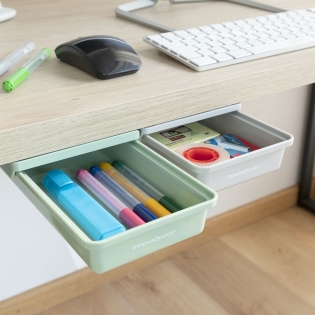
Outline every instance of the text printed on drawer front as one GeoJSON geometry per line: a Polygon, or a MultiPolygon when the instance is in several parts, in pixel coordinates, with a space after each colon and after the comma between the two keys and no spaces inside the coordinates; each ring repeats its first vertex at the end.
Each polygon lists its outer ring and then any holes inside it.
{"type": "Polygon", "coordinates": [[[237,177],[237,176],[246,174],[250,172],[258,170],[261,165],[261,164],[254,166],[250,168],[247,168],[242,171],[234,173],[235,174],[228,175],[228,179],[231,179],[237,177]]]}
{"type": "Polygon", "coordinates": [[[170,231],[161,235],[156,236],[153,238],[151,238],[151,239],[133,246],[132,250],[138,249],[147,245],[151,244],[167,237],[173,236],[175,234],[176,230],[177,229],[170,231]]]}

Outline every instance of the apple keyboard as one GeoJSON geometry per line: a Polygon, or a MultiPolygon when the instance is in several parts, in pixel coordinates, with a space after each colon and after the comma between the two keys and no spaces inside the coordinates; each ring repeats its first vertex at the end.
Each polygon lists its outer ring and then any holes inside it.
{"type": "Polygon", "coordinates": [[[197,71],[204,71],[248,61],[289,52],[315,46],[315,7],[307,10],[286,11],[284,12],[229,22],[198,27],[152,35],[145,37],[144,41],[155,47],[159,50],[197,71]]]}

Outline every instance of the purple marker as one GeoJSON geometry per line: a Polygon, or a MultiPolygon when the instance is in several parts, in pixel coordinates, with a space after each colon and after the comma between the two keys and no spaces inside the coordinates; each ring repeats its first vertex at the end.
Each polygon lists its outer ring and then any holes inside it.
{"type": "Polygon", "coordinates": [[[147,209],[144,205],[121,186],[113,179],[100,168],[95,166],[91,166],[89,170],[90,174],[94,177],[104,186],[108,189],[115,195],[143,220],[147,222],[157,219],[157,216],[147,209]]]}
{"type": "Polygon", "coordinates": [[[125,224],[130,228],[132,228],[146,223],[107,189],[86,170],[80,169],[76,174],[79,181],[101,201],[107,207],[125,224]]]}

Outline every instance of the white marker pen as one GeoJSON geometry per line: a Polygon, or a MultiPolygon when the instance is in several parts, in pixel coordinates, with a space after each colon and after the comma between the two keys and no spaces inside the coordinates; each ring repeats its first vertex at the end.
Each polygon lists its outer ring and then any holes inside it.
{"type": "Polygon", "coordinates": [[[0,76],[7,72],[11,67],[12,66],[22,59],[27,55],[34,49],[35,45],[33,42],[29,42],[22,46],[12,53],[7,57],[0,61],[0,76]]]}

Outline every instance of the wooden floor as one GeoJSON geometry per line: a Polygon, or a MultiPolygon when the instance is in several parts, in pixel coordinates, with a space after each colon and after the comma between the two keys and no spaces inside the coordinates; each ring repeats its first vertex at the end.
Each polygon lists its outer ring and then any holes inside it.
{"type": "Polygon", "coordinates": [[[299,208],[295,207],[266,218],[166,260],[139,272],[131,273],[126,277],[80,297],[67,302],[41,314],[42,315],[141,315],[166,315],[170,314],[189,315],[315,315],[315,216],[299,208]]]}

